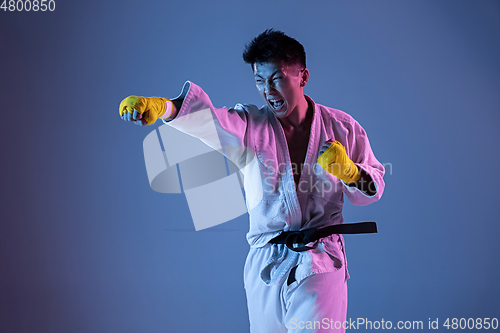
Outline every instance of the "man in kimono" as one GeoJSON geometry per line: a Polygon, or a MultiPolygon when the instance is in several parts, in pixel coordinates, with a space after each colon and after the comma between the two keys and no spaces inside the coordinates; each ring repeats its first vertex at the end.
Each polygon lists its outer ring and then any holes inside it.
{"type": "Polygon", "coordinates": [[[119,111],[122,119],[142,125],[151,125],[160,117],[168,125],[199,138],[211,147],[242,147],[231,152],[227,157],[242,167],[250,227],[247,237],[250,247],[244,270],[244,284],[246,290],[251,333],[307,332],[344,332],[346,328],[347,294],[347,272],[344,240],[340,231],[320,236],[304,238],[296,249],[294,240],[286,236],[297,231],[319,231],[343,224],[342,209],[345,194],[354,205],[367,205],[380,199],[384,188],[384,169],[374,156],[364,129],[349,115],[341,111],[317,104],[303,92],[309,78],[304,49],[299,42],[279,31],[269,29],[252,40],[244,49],[243,59],[251,65],[257,89],[266,103],[260,108],[254,105],[238,104],[233,108],[215,108],[202,88],[191,82],[185,83],[179,96],[173,99],[130,96],[122,101],[119,111]],[[210,116],[195,116],[202,110],[209,111],[210,116]],[[208,134],[215,123],[217,136],[208,134]],[[253,157],[255,163],[245,164],[253,157]],[[249,151],[254,153],[248,158],[249,151]]]}

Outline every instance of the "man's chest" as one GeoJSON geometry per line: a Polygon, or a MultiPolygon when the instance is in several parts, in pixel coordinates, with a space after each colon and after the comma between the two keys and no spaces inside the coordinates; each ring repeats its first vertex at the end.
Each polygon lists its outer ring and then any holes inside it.
{"type": "Polygon", "coordinates": [[[287,143],[293,173],[295,184],[297,185],[305,163],[307,151],[309,143],[310,135],[310,130],[308,131],[284,131],[287,143]]]}

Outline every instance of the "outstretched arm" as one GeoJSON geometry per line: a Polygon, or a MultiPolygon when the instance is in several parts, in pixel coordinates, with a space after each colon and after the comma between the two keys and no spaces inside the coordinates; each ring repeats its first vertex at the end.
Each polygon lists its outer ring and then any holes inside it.
{"type": "Polygon", "coordinates": [[[234,162],[246,157],[245,153],[247,146],[246,139],[248,116],[247,108],[253,107],[258,111],[254,105],[246,108],[239,103],[233,108],[218,108],[214,107],[207,94],[198,86],[188,80],[183,86],[180,94],[172,100],[158,97],[143,97],[131,96],[124,99],[120,105],[120,115],[123,120],[130,121],[142,126],[153,124],[158,118],[170,126],[199,139],[215,150],[226,151],[227,157],[234,162]]]}

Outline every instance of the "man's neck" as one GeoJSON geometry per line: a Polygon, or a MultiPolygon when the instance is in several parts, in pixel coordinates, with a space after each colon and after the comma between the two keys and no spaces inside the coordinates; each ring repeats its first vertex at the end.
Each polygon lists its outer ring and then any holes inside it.
{"type": "Polygon", "coordinates": [[[304,95],[301,100],[294,110],[285,118],[279,118],[280,123],[285,131],[305,130],[309,129],[313,114],[312,109],[312,105],[310,105],[304,95]]]}

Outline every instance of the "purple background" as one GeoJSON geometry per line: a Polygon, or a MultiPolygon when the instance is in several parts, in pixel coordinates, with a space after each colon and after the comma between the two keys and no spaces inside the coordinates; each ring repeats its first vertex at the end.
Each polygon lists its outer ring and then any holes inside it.
{"type": "Polygon", "coordinates": [[[242,273],[248,246],[245,239],[249,221],[246,215],[207,231],[195,232],[184,195],[159,194],[150,189],[143,160],[142,140],[155,127],[139,128],[118,119],[118,103],[128,95],[175,97],[186,79],[203,87],[217,107],[242,102],[262,105],[249,66],[240,59],[244,44],[268,27],[278,28],[299,40],[306,48],[310,80],[305,90],[315,101],[350,113],[365,127],[378,160],[393,165],[386,175],[386,191],[380,202],[364,207],[345,206],[345,221],[376,220],[380,234],[345,236],[350,273],[348,317],[372,320],[421,320],[427,329],[428,319],[500,317],[499,221],[499,166],[500,2],[431,0],[405,1],[220,1],[56,1],[56,12],[0,12],[1,192],[0,231],[0,333],[119,332],[249,332],[242,273]]]}

